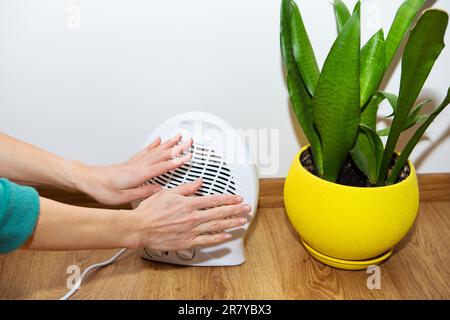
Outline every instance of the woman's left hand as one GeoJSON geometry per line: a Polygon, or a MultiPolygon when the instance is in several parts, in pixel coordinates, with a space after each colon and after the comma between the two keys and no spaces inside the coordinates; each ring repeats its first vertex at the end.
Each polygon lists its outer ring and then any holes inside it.
{"type": "Polygon", "coordinates": [[[160,138],[157,139],[126,162],[118,164],[103,166],[90,166],[82,164],[78,164],[75,170],[78,189],[90,195],[96,200],[105,204],[116,205],[130,202],[134,200],[147,198],[161,189],[159,186],[143,183],[154,177],[170,171],[190,161],[192,154],[190,153],[183,155],[186,150],[190,148],[192,144],[192,140],[179,144],[182,135],[178,135],[162,144],[160,138]]]}

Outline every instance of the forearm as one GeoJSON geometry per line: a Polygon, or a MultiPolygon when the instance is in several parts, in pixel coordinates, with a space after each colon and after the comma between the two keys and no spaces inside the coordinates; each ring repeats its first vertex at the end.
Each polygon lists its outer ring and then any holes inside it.
{"type": "Polygon", "coordinates": [[[45,184],[54,185],[66,189],[77,190],[77,169],[83,165],[78,162],[66,160],[51,153],[27,143],[20,141],[0,132],[0,176],[8,178],[19,182],[37,184],[45,184]]]}
{"type": "Polygon", "coordinates": [[[40,214],[37,225],[32,237],[28,241],[24,248],[35,250],[79,250],[88,249],[131,248],[139,246],[138,241],[139,237],[135,235],[133,217],[130,211],[126,210],[112,210],[92,208],[77,207],[57,202],[40,197],[40,214]]]}

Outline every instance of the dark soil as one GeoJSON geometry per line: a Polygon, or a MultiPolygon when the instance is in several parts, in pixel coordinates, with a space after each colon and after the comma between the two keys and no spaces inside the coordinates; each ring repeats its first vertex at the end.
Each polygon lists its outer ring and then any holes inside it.
{"type": "MultiPolygon", "coordinates": [[[[344,163],[343,167],[339,175],[337,182],[339,184],[350,186],[361,187],[374,187],[370,183],[367,177],[356,165],[350,156],[349,156],[344,163]]],[[[318,176],[316,169],[314,165],[311,149],[309,148],[303,152],[300,156],[300,161],[302,165],[306,170],[315,175],[318,176]]],[[[406,164],[396,183],[400,182],[408,177],[410,173],[410,169],[408,164],[406,164]]],[[[396,161],[397,156],[394,156],[391,165],[391,169],[396,161]]]]}

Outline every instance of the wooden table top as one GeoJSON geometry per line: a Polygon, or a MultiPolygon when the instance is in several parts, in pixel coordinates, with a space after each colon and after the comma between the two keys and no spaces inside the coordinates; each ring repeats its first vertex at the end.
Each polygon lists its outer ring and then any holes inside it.
{"type": "MultiPolygon", "coordinates": [[[[295,231],[291,226],[283,208],[260,208],[250,228],[246,243],[247,260],[242,266],[228,267],[185,267],[163,264],[141,259],[136,250],[129,251],[114,264],[92,273],[72,299],[450,299],[450,252],[448,248],[450,232],[450,202],[426,202],[421,204],[416,224],[407,236],[397,247],[392,257],[381,266],[381,289],[367,289],[367,271],[343,271],[326,266],[312,259],[303,248],[295,231]]],[[[0,256],[0,299],[53,299],[61,297],[66,292],[67,266],[76,264],[84,268],[89,265],[109,258],[116,250],[101,251],[45,252],[18,251],[11,254],[0,256]]]]}

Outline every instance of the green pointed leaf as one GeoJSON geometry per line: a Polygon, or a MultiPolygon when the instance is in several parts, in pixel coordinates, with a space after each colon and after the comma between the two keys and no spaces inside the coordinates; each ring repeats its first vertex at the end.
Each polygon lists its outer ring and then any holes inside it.
{"type": "Polygon", "coordinates": [[[359,0],[355,3],[355,5],[353,9],[352,14],[354,14],[358,12],[360,13],[361,11],[361,1],[359,0]]]}
{"type": "Polygon", "coordinates": [[[392,108],[392,113],[385,117],[389,117],[394,116],[397,105],[398,97],[394,94],[386,92],[379,92],[379,94],[383,96],[388,101],[392,108]]]}
{"type": "MultiPolygon", "coordinates": [[[[366,159],[374,159],[374,154],[371,141],[365,132],[360,129],[353,149],[352,148],[351,155],[353,160],[357,166],[369,179],[372,183],[373,172],[377,172],[376,161],[368,160],[366,159]]],[[[376,118],[379,104],[384,100],[384,96],[378,93],[375,93],[361,114],[360,125],[361,126],[369,127],[372,131],[376,131],[376,118]]]]}
{"type": "Polygon", "coordinates": [[[424,117],[425,120],[408,142],[397,160],[393,168],[391,173],[386,182],[386,184],[392,184],[396,182],[402,170],[406,163],[408,158],[418,142],[434,119],[447,107],[450,102],[450,87],[444,100],[439,107],[430,114],[424,117]]]}
{"type": "Polygon", "coordinates": [[[410,36],[406,44],[402,60],[402,69],[399,94],[397,106],[388,138],[378,180],[379,185],[383,184],[386,178],[393,153],[398,140],[413,105],[436,60],[444,47],[444,36],[448,21],[448,16],[446,12],[438,10],[432,9],[424,12],[418,21],[416,25],[411,31],[410,36]]]}
{"type": "Polygon", "coordinates": [[[293,53],[291,30],[292,4],[290,0],[283,0],[281,11],[280,41],[283,60],[284,65],[287,72],[287,83],[289,95],[294,112],[301,126],[306,137],[311,145],[315,165],[319,174],[322,175],[322,155],[321,146],[318,134],[313,124],[312,103],[312,99],[307,90],[304,84],[297,66],[293,53]]]}
{"type": "Polygon", "coordinates": [[[386,40],[386,69],[388,68],[392,61],[400,45],[411,25],[415,17],[425,2],[425,0],[406,0],[399,8],[389,31],[386,40]]]}
{"type": "Polygon", "coordinates": [[[354,148],[350,152],[350,154],[357,167],[369,178],[371,182],[376,171],[376,163],[374,153],[370,139],[366,133],[362,129],[358,133],[354,148]]]}
{"type": "Polygon", "coordinates": [[[358,148],[354,148],[351,152],[352,158],[360,170],[366,174],[371,184],[375,184],[377,181],[378,174],[383,154],[383,145],[381,140],[377,134],[369,127],[364,125],[360,125],[360,130],[356,142],[355,146],[359,146],[358,148]]]}
{"type": "Polygon", "coordinates": [[[371,184],[376,184],[381,164],[383,156],[384,148],[383,144],[380,138],[372,128],[362,125],[361,126],[361,127],[370,139],[373,148],[375,161],[375,169],[372,168],[373,173],[370,177],[369,175],[369,180],[371,184]]]}
{"type": "Polygon", "coordinates": [[[350,13],[348,8],[343,1],[339,0],[334,0],[334,6],[336,19],[338,30],[338,32],[340,32],[350,16],[350,13]]]}
{"type": "Polygon", "coordinates": [[[314,96],[315,87],[316,87],[320,72],[311,43],[306,30],[299,10],[295,2],[291,0],[292,11],[291,12],[291,30],[293,54],[304,83],[309,93],[314,96]]]}
{"type": "Polygon", "coordinates": [[[381,28],[377,33],[375,33],[363,47],[361,50],[361,61],[360,84],[360,94],[361,98],[360,105],[363,106],[378,88],[383,78],[385,69],[386,50],[383,31],[381,28]]]}
{"type": "Polygon", "coordinates": [[[379,106],[379,105],[385,98],[383,95],[378,92],[371,97],[369,102],[363,110],[361,114],[361,116],[360,123],[365,125],[369,127],[373,130],[375,131],[376,129],[377,114],[379,106]]]}
{"type": "Polygon", "coordinates": [[[412,123],[411,127],[417,124],[421,124],[425,122],[427,119],[429,115],[427,114],[425,115],[417,115],[415,119],[413,125],[412,123]]]}
{"type": "Polygon", "coordinates": [[[388,136],[390,131],[390,127],[386,127],[386,128],[381,129],[377,131],[377,133],[380,137],[387,136],[388,136]]]}
{"type": "MultiPolygon", "coordinates": [[[[408,129],[417,124],[421,123],[425,120],[425,116],[419,114],[425,104],[431,101],[432,100],[425,100],[418,104],[409,115],[402,130],[403,131],[407,130],[408,129]]],[[[388,127],[377,131],[378,136],[388,136],[390,131],[390,127],[388,127]]]]}
{"type": "Polygon", "coordinates": [[[350,17],[335,41],[326,59],[318,82],[313,100],[313,110],[314,122],[318,130],[322,144],[323,164],[323,177],[330,181],[336,181],[342,164],[355,143],[360,117],[360,94],[359,85],[360,63],[360,19],[359,10],[350,17]]]}
{"type": "Polygon", "coordinates": [[[410,128],[416,124],[422,119],[420,113],[422,109],[425,104],[431,101],[430,99],[423,101],[416,106],[411,112],[410,114],[409,114],[404,127],[403,130],[406,130],[410,128]]]}

